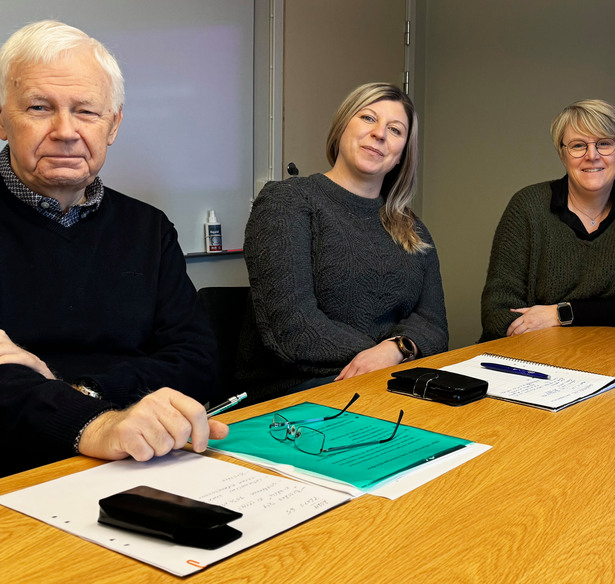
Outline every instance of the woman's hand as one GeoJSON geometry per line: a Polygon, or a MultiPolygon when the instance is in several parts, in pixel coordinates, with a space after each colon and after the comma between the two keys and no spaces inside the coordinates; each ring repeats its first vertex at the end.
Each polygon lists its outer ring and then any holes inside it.
{"type": "Polygon", "coordinates": [[[557,304],[551,305],[536,305],[524,308],[510,309],[513,312],[522,314],[512,322],[509,327],[506,334],[508,336],[518,335],[523,333],[561,325],[557,317],[557,304]]]}
{"type": "Polygon", "coordinates": [[[385,340],[375,346],[360,352],[344,368],[335,380],[336,381],[353,377],[365,373],[396,365],[402,362],[403,357],[395,342],[390,340],[385,340]]]}

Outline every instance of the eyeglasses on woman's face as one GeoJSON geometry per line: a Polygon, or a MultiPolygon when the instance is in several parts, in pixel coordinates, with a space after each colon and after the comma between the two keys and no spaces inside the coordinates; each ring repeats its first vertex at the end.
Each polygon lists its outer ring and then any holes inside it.
{"type": "Polygon", "coordinates": [[[615,140],[607,138],[603,138],[592,142],[586,142],[582,140],[575,140],[571,141],[567,144],[562,143],[562,145],[567,151],[572,158],[581,158],[585,156],[590,145],[594,145],[597,152],[602,156],[608,156],[615,152],[615,140]]]}

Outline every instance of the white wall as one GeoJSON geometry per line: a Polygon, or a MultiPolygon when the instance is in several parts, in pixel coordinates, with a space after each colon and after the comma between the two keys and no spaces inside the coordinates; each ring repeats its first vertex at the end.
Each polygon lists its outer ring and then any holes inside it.
{"type": "MultiPolygon", "coordinates": [[[[253,135],[246,131],[245,139],[254,141],[254,193],[258,192],[260,185],[270,178],[281,178],[281,148],[283,52],[283,0],[254,0],[254,122],[253,135]],[[270,124],[270,114],[274,119],[274,124],[270,124]]],[[[187,272],[197,288],[213,286],[247,286],[249,282],[245,262],[242,255],[191,258],[187,259],[187,272]]],[[[224,236],[227,225],[223,224],[223,241],[226,248],[243,246],[243,240],[231,242],[224,236]]]]}
{"type": "Polygon", "coordinates": [[[424,81],[416,89],[423,126],[423,145],[422,154],[423,218],[434,236],[441,260],[451,335],[451,348],[471,344],[480,336],[480,296],[484,283],[493,233],[503,210],[512,195],[526,185],[563,176],[564,172],[550,139],[549,126],[552,119],[565,106],[581,98],[600,98],[615,103],[615,3],[610,0],[464,0],[418,0],[423,30],[417,56],[424,68],[424,81]]]}

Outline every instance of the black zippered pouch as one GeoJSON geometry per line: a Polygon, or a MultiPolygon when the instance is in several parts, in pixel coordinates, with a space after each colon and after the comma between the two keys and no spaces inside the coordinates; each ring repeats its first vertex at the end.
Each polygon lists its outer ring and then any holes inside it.
{"type": "Polygon", "coordinates": [[[178,544],[212,550],[223,546],[241,537],[241,532],[226,524],[243,516],[242,514],[223,507],[180,496],[146,486],[139,486],[99,500],[99,523],[108,525],[169,540],[178,544]]]}
{"type": "Polygon", "coordinates": [[[405,395],[455,406],[459,406],[474,402],[486,396],[488,385],[486,381],[463,375],[431,368],[418,367],[394,372],[387,385],[388,391],[405,395]]]}

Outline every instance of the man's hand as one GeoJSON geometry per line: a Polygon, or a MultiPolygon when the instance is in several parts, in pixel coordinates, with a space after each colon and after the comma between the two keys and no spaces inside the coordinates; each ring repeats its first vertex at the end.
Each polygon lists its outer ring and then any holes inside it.
{"type": "Polygon", "coordinates": [[[118,460],[130,456],[139,461],[148,460],[155,456],[161,456],[173,450],[183,448],[190,437],[194,451],[201,452],[207,448],[209,438],[222,439],[228,434],[228,427],[223,423],[213,420],[208,420],[205,408],[197,401],[173,389],[166,387],[149,394],[137,403],[123,411],[111,411],[102,414],[86,427],[79,443],[80,454],[108,460],[118,460]]]}
{"type": "Polygon", "coordinates": [[[521,315],[512,322],[509,327],[506,334],[508,336],[512,336],[521,334],[550,327],[561,326],[557,316],[557,305],[536,305],[524,308],[510,309],[513,312],[521,313],[521,315]]]}
{"type": "Polygon", "coordinates": [[[11,341],[5,331],[0,329],[0,365],[5,364],[19,364],[30,368],[39,373],[48,379],[55,379],[55,377],[44,362],[35,355],[23,349],[11,341]]]}
{"type": "Polygon", "coordinates": [[[403,356],[400,351],[395,342],[390,340],[385,340],[375,346],[360,352],[355,356],[349,364],[345,366],[335,380],[336,381],[349,378],[358,375],[399,364],[402,360],[403,356]]]}

